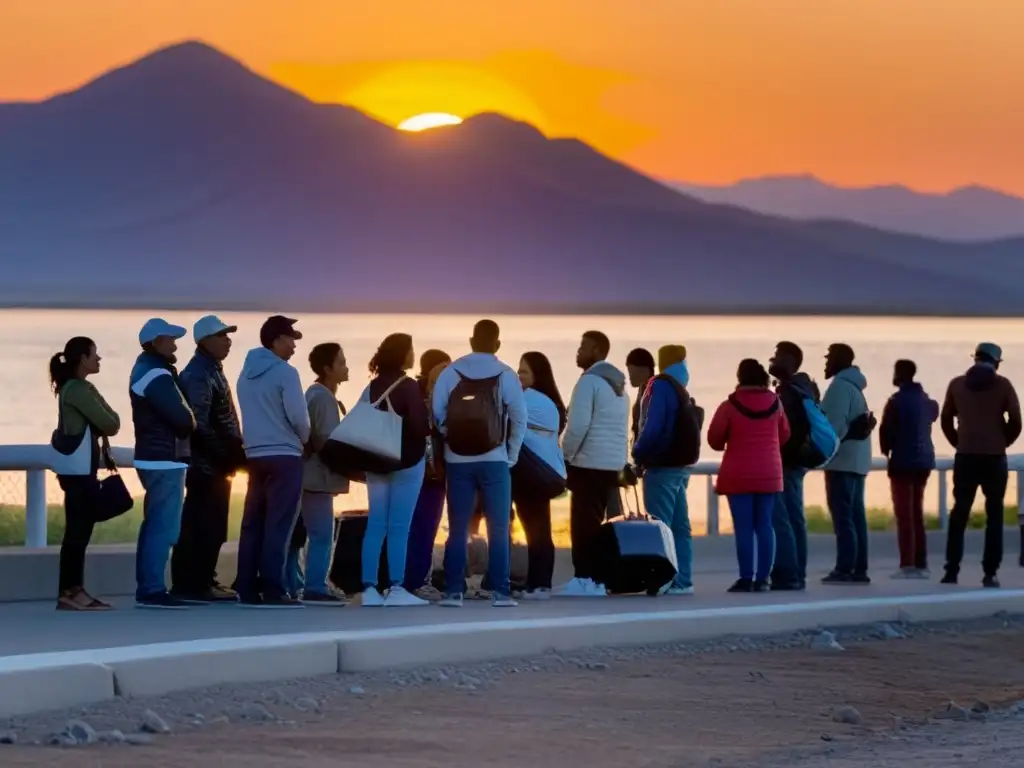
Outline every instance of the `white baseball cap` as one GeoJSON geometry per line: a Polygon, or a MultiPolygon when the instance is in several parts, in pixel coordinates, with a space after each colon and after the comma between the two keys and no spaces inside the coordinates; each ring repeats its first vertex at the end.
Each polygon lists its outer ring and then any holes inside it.
{"type": "Polygon", "coordinates": [[[193,327],[193,338],[196,343],[208,337],[223,333],[232,333],[237,331],[237,326],[229,325],[225,324],[221,319],[214,315],[207,315],[196,321],[193,327]]]}
{"type": "Polygon", "coordinates": [[[185,336],[187,332],[185,328],[180,326],[174,325],[160,318],[152,318],[145,323],[139,333],[138,339],[140,344],[142,345],[152,342],[158,338],[164,336],[174,339],[179,339],[185,336]]]}

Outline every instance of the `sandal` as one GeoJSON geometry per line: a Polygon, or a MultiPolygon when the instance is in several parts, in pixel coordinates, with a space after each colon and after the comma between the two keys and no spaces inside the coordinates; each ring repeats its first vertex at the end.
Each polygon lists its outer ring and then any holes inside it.
{"type": "Polygon", "coordinates": [[[76,587],[71,589],[63,591],[58,598],[56,606],[57,610],[70,611],[103,611],[110,610],[112,606],[91,596],[81,587],[76,587]]]}

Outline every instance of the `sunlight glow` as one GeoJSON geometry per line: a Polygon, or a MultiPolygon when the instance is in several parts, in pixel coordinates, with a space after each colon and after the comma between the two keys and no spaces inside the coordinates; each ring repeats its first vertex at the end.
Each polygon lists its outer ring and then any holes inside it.
{"type": "Polygon", "coordinates": [[[399,130],[414,132],[445,126],[457,125],[463,122],[461,118],[452,114],[444,112],[430,112],[416,115],[401,122],[398,126],[399,130]]]}

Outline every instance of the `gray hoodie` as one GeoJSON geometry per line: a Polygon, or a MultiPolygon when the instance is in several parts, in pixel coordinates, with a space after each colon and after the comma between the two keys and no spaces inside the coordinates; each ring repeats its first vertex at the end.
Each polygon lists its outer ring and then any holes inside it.
{"type": "Polygon", "coordinates": [[[275,456],[302,456],[304,446],[310,439],[310,420],[299,374],[295,368],[263,346],[248,351],[236,389],[236,394],[242,421],[243,440],[247,457],[252,458],[275,456]]]}
{"type": "Polygon", "coordinates": [[[575,467],[608,471],[621,471],[627,461],[628,426],[631,404],[625,393],[626,376],[609,362],[601,361],[585,371],[574,388],[568,409],[567,426],[562,439],[563,454],[567,463],[575,467]]]}

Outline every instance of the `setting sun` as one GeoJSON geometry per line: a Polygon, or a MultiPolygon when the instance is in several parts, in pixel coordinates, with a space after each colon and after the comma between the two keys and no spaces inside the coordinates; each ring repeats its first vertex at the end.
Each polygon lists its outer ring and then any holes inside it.
{"type": "Polygon", "coordinates": [[[444,112],[430,112],[416,115],[401,122],[398,126],[399,130],[414,132],[445,126],[457,125],[463,122],[461,118],[452,114],[444,112]]]}

